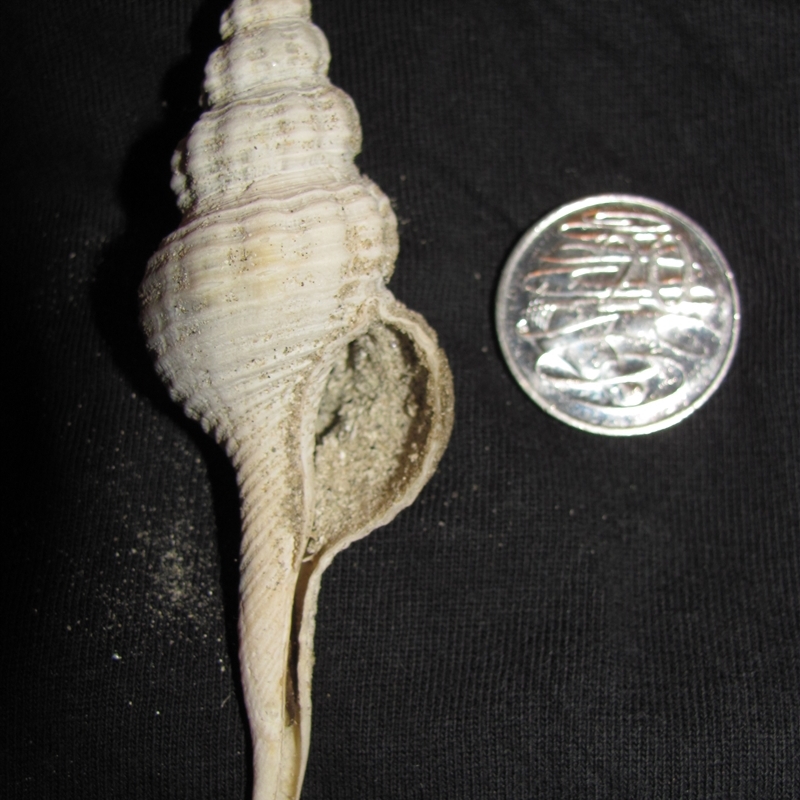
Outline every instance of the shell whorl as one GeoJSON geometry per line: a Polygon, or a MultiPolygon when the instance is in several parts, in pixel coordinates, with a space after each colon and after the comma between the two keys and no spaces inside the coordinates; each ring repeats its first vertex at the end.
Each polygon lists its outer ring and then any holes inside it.
{"type": "Polygon", "coordinates": [[[330,55],[325,35],[308,20],[308,3],[282,2],[275,4],[263,3],[235,4],[226,13],[221,26],[224,42],[209,58],[204,87],[210,108],[194,127],[183,150],[175,154],[173,186],[181,209],[191,217],[222,206],[247,203],[254,197],[285,195],[313,186],[331,187],[359,178],[353,160],[361,145],[361,132],[357,112],[351,98],[328,82],[327,74],[330,55]]]}
{"type": "Polygon", "coordinates": [[[173,186],[185,218],[150,260],[141,289],[142,323],[158,369],[175,400],[225,447],[237,469],[243,524],[240,595],[240,661],[254,754],[254,799],[298,798],[308,749],[314,615],[321,574],[338,551],[388,521],[417,496],[444,452],[452,424],[452,382],[446,360],[426,322],[397,301],[386,287],[398,250],[396,219],[387,198],[353,163],[362,143],[358,114],[351,99],[327,80],[329,53],[326,37],[311,23],[309,3],[302,0],[237,0],[222,18],[223,45],[208,60],[205,89],[209,105],[175,155],[173,186]]]}

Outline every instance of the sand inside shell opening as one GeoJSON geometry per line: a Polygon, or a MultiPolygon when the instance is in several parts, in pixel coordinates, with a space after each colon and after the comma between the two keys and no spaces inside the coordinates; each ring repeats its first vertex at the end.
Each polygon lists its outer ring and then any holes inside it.
{"type": "Polygon", "coordinates": [[[421,470],[432,423],[432,411],[428,396],[429,370],[409,335],[385,323],[374,323],[366,332],[353,340],[344,348],[330,372],[316,421],[315,474],[315,516],[312,535],[307,548],[307,556],[311,556],[322,547],[365,527],[400,499],[408,484],[421,470]]]}

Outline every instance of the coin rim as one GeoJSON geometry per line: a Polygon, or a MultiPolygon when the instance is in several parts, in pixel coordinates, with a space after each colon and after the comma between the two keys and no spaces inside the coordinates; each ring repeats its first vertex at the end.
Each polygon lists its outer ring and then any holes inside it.
{"type": "Polygon", "coordinates": [[[525,232],[507,259],[499,280],[495,304],[495,325],[499,343],[506,364],[519,385],[542,410],[565,423],[580,430],[609,436],[626,437],[651,433],[671,427],[685,419],[705,403],[726,377],[738,346],[741,323],[741,312],[739,294],[729,263],[714,240],[705,229],[682,212],[665,203],[638,195],[608,193],[589,196],[560,206],[546,215],[525,232]],[[546,402],[538,393],[512,357],[511,348],[505,333],[507,319],[505,309],[513,274],[519,260],[532,243],[557,220],[574,212],[598,205],[606,205],[612,203],[629,203],[657,210],[675,218],[703,242],[717,262],[728,282],[733,312],[730,339],[725,357],[715,377],[698,397],[683,409],[657,422],[625,428],[610,428],[586,422],[561,411],[557,406],[546,402]]]}

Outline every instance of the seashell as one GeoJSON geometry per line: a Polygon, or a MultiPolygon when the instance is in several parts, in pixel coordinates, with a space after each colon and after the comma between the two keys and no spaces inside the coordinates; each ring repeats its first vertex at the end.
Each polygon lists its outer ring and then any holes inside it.
{"type": "Polygon", "coordinates": [[[353,165],[362,140],[354,102],[326,78],[330,52],[323,33],[311,23],[308,0],[236,0],[221,19],[223,43],[207,62],[205,88],[209,105],[175,155],[173,186],[185,218],[149,262],[141,289],[142,323],[159,372],[175,400],[224,446],[236,469],[241,499],[240,663],[254,756],[254,799],[299,797],[309,746],[314,619],[321,575],[338,551],[387,522],[414,499],[434,471],[450,437],[453,409],[452,380],[445,357],[426,321],[397,301],[386,287],[398,250],[396,220],[387,197],[353,165]]]}

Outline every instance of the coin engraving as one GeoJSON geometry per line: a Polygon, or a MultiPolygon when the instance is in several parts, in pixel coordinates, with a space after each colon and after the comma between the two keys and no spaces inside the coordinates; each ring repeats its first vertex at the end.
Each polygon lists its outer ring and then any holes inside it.
{"type": "Polygon", "coordinates": [[[552,213],[525,235],[511,256],[501,278],[497,302],[497,324],[501,347],[515,377],[536,402],[555,416],[581,429],[615,435],[646,433],[675,424],[702,404],[722,380],[731,360],[738,336],[739,313],[737,292],[727,262],[709,236],[680,212],[655,201],[624,195],[606,195],[579,200],[552,213]]]}

